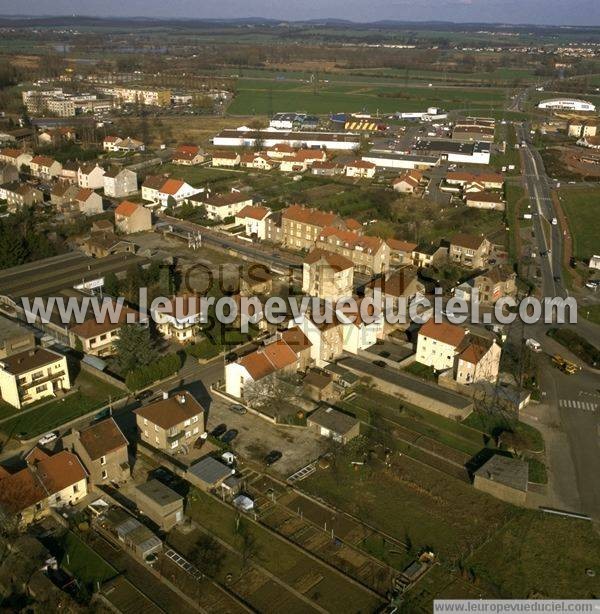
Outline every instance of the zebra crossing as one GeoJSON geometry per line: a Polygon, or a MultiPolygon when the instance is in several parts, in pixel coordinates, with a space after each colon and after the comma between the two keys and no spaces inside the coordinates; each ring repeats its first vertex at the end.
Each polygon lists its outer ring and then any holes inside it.
{"type": "Polygon", "coordinates": [[[559,399],[559,406],[570,409],[574,409],[589,412],[596,412],[598,409],[598,403],[591,401],[582,400],[574,399],[559,399]]]}

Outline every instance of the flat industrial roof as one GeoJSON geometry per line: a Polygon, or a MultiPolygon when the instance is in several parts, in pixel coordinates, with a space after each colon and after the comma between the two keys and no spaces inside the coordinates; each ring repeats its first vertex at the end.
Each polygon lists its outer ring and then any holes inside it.
{"type": "Polygon", "coordinates": [[[452,153],[470,155],[477,153],[490,153],[491,149],[490,143],[481,141],[471,142],[460,142],[448,140],[419,140],[413,145],[413,149],[417,151],[433,151],[443,153],[452,153]]]}
{"type": "Polygon", "coordinates": [[[327,132],[304,132],[306,131],[281,132],[265,130],[255,131],[251,130],[247,131],[231,129],[225,129],[218,133],[215,138],[228,138],[251,139],[270,140],[291,141],[295,142],[300,141],[319,141],[342,142],[359,142],[361,135],[349,133],[327,132]]]}
{"type": "Polygon", "coordinates": [[[168,505],[183,500],[183,497],[161,482],[157,479],[153,479],[141,484],[136,487],[137,491],[150,500],[161,506],[168,505]]]}
{"type": "Polygon", "coordinates": [[[362,157],[363,160],[368,160],[372,158],[377,159],[382,159],[399,160],[429,163],[436,164],[439,162],[439,156],[418,155],[402,153],[403,152],[377,150],[366,153],[362,157]]]}

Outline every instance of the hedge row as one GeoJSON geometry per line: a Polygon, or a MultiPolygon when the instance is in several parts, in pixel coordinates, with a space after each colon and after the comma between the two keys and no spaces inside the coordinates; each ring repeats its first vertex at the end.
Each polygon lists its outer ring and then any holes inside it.
{"type": "Polygon", "coordinates": [[[182,360],[179,354],[168,354],[147,365],[128,373],[125,382],[130,391],[136,391],[146,387],[156,381],[164,379],[176,373],[182,367],[182,360]]]}

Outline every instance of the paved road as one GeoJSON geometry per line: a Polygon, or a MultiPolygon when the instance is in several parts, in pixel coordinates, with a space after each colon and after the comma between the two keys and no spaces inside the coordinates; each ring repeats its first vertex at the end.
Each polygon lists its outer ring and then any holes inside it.
{"type": "MultiPolygon", "coordinates": [[[[535,417],[547,427],[563,431],[565,438],[558,435],[547,440],[547,459],[550,470],[550,483],[556,501],[565,508],[589,514],[596,519],[600,519],[600,384],[599,374],[587,368],[574,375],[568,376],[553,368],[548,357],[542,366],[540,385],[544,395],[542,409],[535,417]]],[[[546,173],[540,154],[528,141],[527,127],[521,124],[517,129],[518,138],[526,144],[522,149],[524,162],[523,176],[530,199],[533,217],[533,227],[539,253],[549,252],[539,260],[542,277],[542,293],[544,297],[567,297],[569,293],[562,280],[563,238],[560,227],[551,224],[552,218],[556,217],[551,192],[551,182],[546,173]]],[[[550,325],[540,323],[523,328],[513,325],[510,335],[532,336],[539,340],[549,354],[560,352],[564,354],[569,352],[545,336],[550,325]]],[[[600,347],[600,327],[583,320],[576,327],[579,333],[600,347]]],[[[534,407],[527,412],[537,413],[534,407]]]]}

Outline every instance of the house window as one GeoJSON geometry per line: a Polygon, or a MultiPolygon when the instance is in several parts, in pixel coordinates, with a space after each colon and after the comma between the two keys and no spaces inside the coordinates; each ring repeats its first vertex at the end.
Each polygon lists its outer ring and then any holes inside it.
{"type": "Polygon", "coordinates": [[[190,419],[188,419],[184,421],[184,426],[189,426],[191,422],[190,419]]]}
{"type": "Polygon", "coordinates": [[[102,470],[101,475],[101,479],[106,480],[108,476],[108,474],[106,470],[102,470]]]}
{"type": "Polygon", "coordinates": [[[144,418],[143,423],[145,425],[149,424],[148,423],[147,419],[144,418]]]}
{"type": "Polygon", "coordinates": [[[192,423],[196,423],[199,419],[199,417],[197,416],[193,416],[195,417],[192,417],[191,421],[192,423]]]}
{"type": "MultiPolygon", "coordinates": [[[[73,487],[73,493],[78,493],[79,491],[79,486],[78,484],[74,484],[73,487]]],[[[58,496],[57,499],[59,498],[58,496]]]]}
{"type": "Polygon", "coordinates": [[[37,386],[35,390],[36,390],[36,393],[40,393],[46,390],[47,385],[46,384],[42,384],[44,385],[37,386]]]}
{"type": "Polygon", "coordinates": [[[101,465],[105,465],[106,463],[106,458],[103,454],[100,459],[100,463],[101,465]]]}
{"type": "Polygon", "coordinates": [[[178,441],[173,441],[171,444],[171,449],[176,449],[178,446],[178,441]]]}

